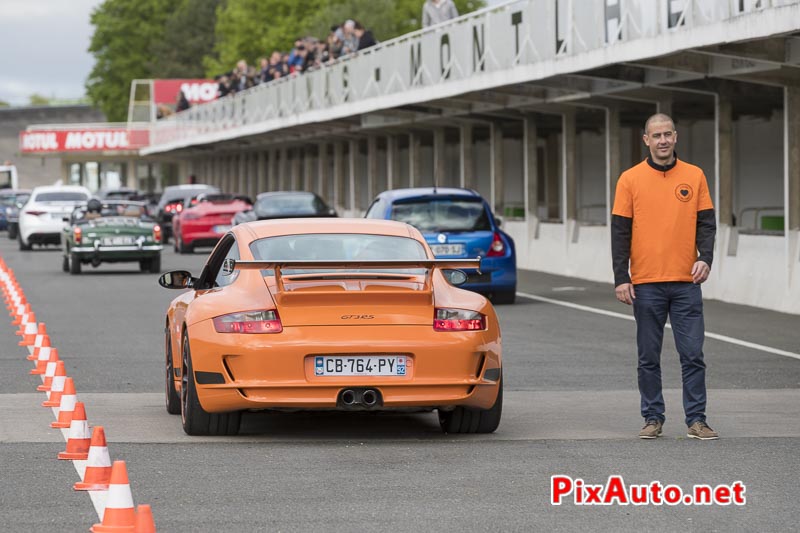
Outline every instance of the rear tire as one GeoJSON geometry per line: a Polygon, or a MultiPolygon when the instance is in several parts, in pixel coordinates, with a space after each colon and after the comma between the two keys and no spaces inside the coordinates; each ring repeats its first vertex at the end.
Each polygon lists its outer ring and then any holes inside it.
{"type": "Polygon", "coordinates": [[[69,272],[70,270],[69,256],[65,253],[63,257],[62,264],[62,271],[65,272],[69,272]]]}
{"type": "Polygon", "coordinates": [[[160,255],[150,259],[149,264],[149,270],[147,270],[151,273],[159,273],[161,269],[161,259],[160,255]]]}
{"type": "Polygon", "coordinates": [[[516,293],[515,289],[510,291],[504,291],[495,293],[491,299],[493,304],[503,305],[506,304],[511,304],[515,303],[516,293]]]}
{"type": "Polygon", "coordinates": [[[241,418],[241,412],[237,411],[225,413],[209,413],[203,410],[198,399],[192,364],[188,335],[184,332],[182,347],[182,368],[181,413],[183,429],[189,435],[236,435],[239,430],[241,418]]]}
{"type": "Polygon", "coordinates": [[[9,224],[8,229],[8,237],[11,241],[12,240],[16,239],[18,234],[18,228],[16,224],[9,224]]]}
{"type": "Polygon", "coordinates": [[[165,359],[166,357],[165,389],[166,409],[169,414],[181,414],[181,399],[175,387],[174,376],[173,355],[172,351],[171,336],[168,332],[166,336],[165,359]]]}
{"type": "Polygon", "coordinates": [[[18,238],[19,246],[20,251],[28,251],[32,250],[32,246],[33,245],[24,243],[23,239],[21,235],[22,234],[18,234],[18,238]]]}
{"type": "Polygon", "coordinates": [[[439,410],[439,420],[441,429],[446,433],[491,433],[495,431],[499,425],[502,413],[503,391],[502,377],[499,384],[498,394],[494,405],[488,409],[479,409],[467,407],[457,407],[451,411],[445,411],[439,410]]]}
{"type": "Polygon", "coordinates": [[[71,253],[69,261],[69,270],[72,275],[76,275],[81,274],[81,263],[79,257],[75,253],[71,253]]]}
{"type": "Polygon", "coordinates": [[[189,254],[193,253],[193,246],[184,244],[183,240],[181,239],[176,238],[176,244],[178,248],[178,253],[183,254],[189,254]]]}

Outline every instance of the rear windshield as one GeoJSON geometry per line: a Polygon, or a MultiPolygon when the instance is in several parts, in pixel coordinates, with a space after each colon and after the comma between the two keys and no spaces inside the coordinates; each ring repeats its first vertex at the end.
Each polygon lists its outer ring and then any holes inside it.
{"type": "Polygon", "coordinates": [[[492,229],[482,200],[478,198],[470,199],[433,198],[399,202],[393,204],[390,216],[391,219],[407,223],[414,226],[422,232],[440,232],[447,231],[454,232],[487,231],[492,229]]]}
{"type": "MultiPolygon", "coordinates": [[[[380,235],[358,234],[303,234],[264,238],[250,243],[251,252],[256,260],[390,260],[427,260],[425,249],[420,242],[410,238],[380,235]]],[[[285,274],[297,273],[330,272],[330,269],[313,270],[309,269],[286,269],[285,274]]],[[[421,273],[420,269],[388,270],[370,269],[376,271],[398,273],[421,273]]]]}
{"type": "Polygon", "coordinates": [[[328,210],[328,206],[317,196],[310,194],[288,194],[263,197],[257,200],[254,208],[258,216],[263,218],[270,217],[286,217],[290,215],[304,215],[327,214],[328,210]]]}
{"type": "Polygon", "coordinates": [[[82,192],[60,192],[46,192],[38,193],[35,198],[35,202],[71,202],[84,201],[88,199],[88,195],[82,192]]]}
{"type": "Polygon", "coordinates": [[[202,193],[219,192],[218,189],[210,187],[199,187],[195,188],[168,189],[164,191],[160,202],[162,205],[173,200],[183,199],[195,196],[202,193]]]}
{"type": "Polygon", "coordinates": [[[95,211],[91,212],[84,206],[74,212],[74,217],[77,222],[85,221],[95,219],[101,217],[121,217],[142,218],[147,216],[145,207],[137,204],[115,203],[111,204],[103,204],[102,208],[100,212],[95,211]]]}

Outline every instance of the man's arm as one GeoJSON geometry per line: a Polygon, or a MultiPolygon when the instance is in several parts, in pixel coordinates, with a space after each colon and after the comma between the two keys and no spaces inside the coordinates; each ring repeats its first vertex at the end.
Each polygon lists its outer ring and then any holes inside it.
{"type": "Polygon", "coordinates": [[[616,215],[612,215],[611,229],[612,259],[615,286],[631,282],[629,271],[629,263],[631,246],[632,228],[632,218],[616,215]]]}
{"type": "Polygon", "coordinates": [[[716,230],[715,212],[714,209],[701,210],[697,212],[696,233],[696,246],[699,254],[698,261],[704,261],[710,268],[713,261],[714,246],[716,230]]]}

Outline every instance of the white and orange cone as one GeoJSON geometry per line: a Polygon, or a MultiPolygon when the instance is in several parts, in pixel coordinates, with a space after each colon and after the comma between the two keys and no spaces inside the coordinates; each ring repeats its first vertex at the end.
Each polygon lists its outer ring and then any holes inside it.
{"type": "Polygon", "coordinates": [[[61,399],[65,386],[65,382],[68,380],[72,380],[72,378],[66,377],[64,362],[60,360],[56,364],[56,371],[51,385],[51,389],[48,395],[48,400],[42,403],[42,407],[59,407],[61,399]]]}
{"type": "Polygon", "coordinates": [[[63,460],[87,460],[91,440],[83,402],[76,402],[69,430],[69,434],[65,451],[58,453],[58,459],[63,460]]]}
{"type": "Polygon", "coordinates": [[[74,490],[108,490],[110,482],[112,468],[103,426],[95,426],[93,429],[86,467],[83,480],[74,484],[74,490]]]}
{"type": "Polygon", "coordinates": [[[135,532],[135,513],[125,461],[113,461],[110,480],[105,509],[103,514],[102,523],[94,524],[90,530],[94,533],[100,533],[135,532]]]}
{"type": "Polygon", "coordinates": [[[134,530],[134,533],[156,533],[156,529],[150,505],[146,504],[141,504],[137,506],[134,530]]]}
{"type": "MultiPolygon", "coordinates": [[[[38,358],[41,347],[46,346],[50,346],[50,339],[48,334],[37,333],[37,334],[34,340],[33,351],[31,355],[38,358]]],[[[40,330],[43,330],[42,326],[45,324],[41,323],[40,326],[40,330]]]]}
{"type": "Polygon", "coordinates": [[[49,348],[40,352],[40,357],[37,359],[35,368],[30,370],[29,374],[34,375],[40,375],[44,376],[46,373],[47,366],[49,362],[58,362],[59,358],[57,349],[49,349],[49,348]]]}
{"type": "Polygon", "coordinates": [[[63,390],[58,408],[58,413],[57,420],[51,423],[51,428],[71,428],[71,422],[73,418],[77,400],[73,378],[66,378],[64,385],[63,390]]]}
{"type": "MultiPolygon", "coordinates": [[[[27,356],[27,360],[37,360],[41,357],[42,351],[49,352],[44,348],[50,348],[51,344],[49,336],[44,336],[42,343],[37,349],[35,346],[33,352],[27,356]]],[[[46,355],[45,358],[50,357],[46,355]]]]}
{"type": "MultiPolygon", "coordinates": [[[[18,343],[19,346],[28,346],[32,345],[33,341],[38,330],[37,324],[34,319],[33,321],[29,321],[20,325],[20,329],[15,333],[23,338],[18,343]]],[[[27,316],[34,316],[34,313],[31,313],[27,316]]]]}
{"type": "MultiPolygon", "coordinates": [[[[57,350],[53,349],[55,353],[54,358],[48,360],[43,379],[43,383],[36,388],[39,391],[49,392],[51,389],[52,381],[58,366],[57,364],[60,359],[57,350]]],[[[43,347],[49,354],[50,348],[48,347],[43,347]]]]}
{"type": "Polygon", "coordinates": [[[22,325],[23,321],[24,320],[33,313],[28,303],[25,303],[24,308],[20,311],[18,308],[14,319],[11,323],[12,326],[18,326],[22,325]]]}

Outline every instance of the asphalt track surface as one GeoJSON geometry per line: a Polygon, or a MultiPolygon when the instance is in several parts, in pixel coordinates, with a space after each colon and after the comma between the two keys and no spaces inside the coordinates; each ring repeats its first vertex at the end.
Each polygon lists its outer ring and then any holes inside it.
{"type": "MultiPolygon", "coordinates": [[[[669,331],[665,337],[663,368],[668,418],[663,438],[649,442],[634,438],[639,429],[633,321],[527,298],[498,309],[503,330],[506,402],[501,427],[493,435],[463,436],[441,435],[435,415],[247,414],[239,437],[190,438],[181,431],[179,418],[165,413],[162,389],[163,329],[165,306],[178,293],[158,288],[155,275],[139,273],[132,265],[104,265],[76,277],[61,272],[60,250],[21,252],[0,233],[0,254],[14,271],[40,322],[44,321],[86,408],[90,424],[105,426],[111,458],[127,461],[134,502],[151,504],[158,531],[576,531],[690,531],[795,530],[800,513],[795,493],[800,465],[800,359],[709,338],[706,342],[709,393],[708,422],[723,435],[719,441],[703,442],[686,439],[680,400],[680,369],[669,331]],[[560,506],[550,506],[550,477],[559,473],[598,484],[617,473],[628,483],[693,485],[744,482],[747,500],[745,506],[576,506],[568,499],[560,506]]],[[[0,531],[85,531],[99,519],[88,496],[70,489],[79,476],[71,463],[54,458],[65,446],[61,433],[48,427],[53,413],[39,406],[45,395],[35,392],[39,377],[27,375],[31,366],[8,321],[0,324],[0,531]]],[[[800,353],[800,317],[707,300],[706,331],[796,354],[800,353]]],[[[614,300],[610,285],[521,271],[519,291],[540,297],[630,316],[630,310],[614,300]]],[[[186,267],[197,273],[206,255],[177,256],[169,248],[163,255],[163,270],[186,267]]]]}

